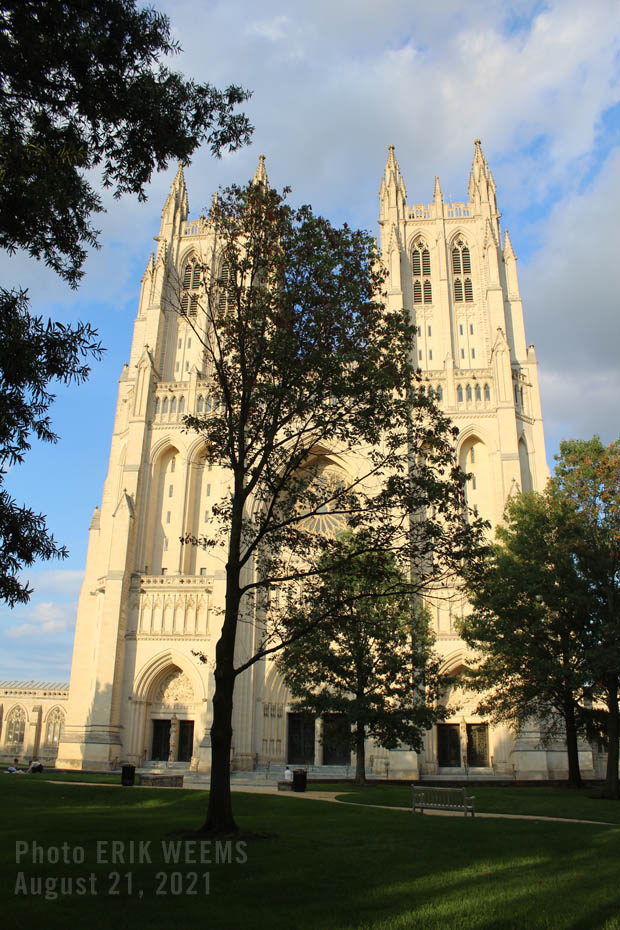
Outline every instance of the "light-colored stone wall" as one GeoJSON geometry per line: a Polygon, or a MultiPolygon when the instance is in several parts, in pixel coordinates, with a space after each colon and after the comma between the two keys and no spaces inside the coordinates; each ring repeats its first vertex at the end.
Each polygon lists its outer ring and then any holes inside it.
{"type": "MultiPolygon", "coordinates": [[[[217,550],[181,545],[179,537],[208,529],[211,506],[227,491],[224,470],[207,466],[200,437],[182,432],[183,415],[210,410],[206,358],[193,326],[200,326],[200,305],[179,316],[184,287],[193,292],[192,260],[218,271],[218,247],[213,229],[204,217],[191,221],[183,173],[180,168],[165,204],[156,248],[145,269],[129,362],[121,374],[109,467],[100,507],[93,514],[85,578],[79,602],[67,719],[58,755],[58,766],[103,770],[127,761],[138,764],[151,761],[161,720],[170,722],[170,763],[174,763],[191,720],[194,739],[183,764],[208,772],[213,660],[218,633],[217,613],[224,603],[223,558],[217,550]],[[205,654],[207,663],[196,661],[194,650],[205,654]]],[[[521,489],[541,489],[548,478],[534,347],[527,347],[514,253],[507,232],[502,241],[494,182],[480,146],[476,143],[466,202],[445,204],[437,178],[430,203],[410,206],[394,150],[390,147],[380,191],[380,246],[388,269],[388,306],[408,308],[419,330],[411,355],[423,374],[425,389],[433,389],[459,431],[456,453],[463,468],[472,474],[467,491],[469,504],[495,525],[500,521],[507,496],[521,489]]],[[[291,700],[271,660],[253,665],[237,682],[234,710],[233,768],[247,769],[261,763],[285,764],[287,752],[287,716],[291,700]]],[[[546,777],[562,768],[558,757],[539,747],[536,734],[516,740],[505,728],[490,728],[487,774],[546,777]]],[[[412,778],[438,772],[436,729],[432,730],[419,757],[410,751],[387,752],[369,745],[370,765],[376,773],[412,778]]],[[[429,603],[446,672],[454,672],[469,661],[454,625],[468,605],[455,597],[429,603]]],[[[467,772],[467,728],[478,722],[470,697],[450,696],[462,749],[460,771],[467,772]]],[[[256,631],[244,624],[237,644],[241,657],[251,654],[256,631]]],[[[342,460],[330,449],[325,463],[355,473],[361,463],[342,460]]],[[[319,764],[323,755],[317,726],[315,759],[319,764]]],[[[262,159],[256,176],[265,176],[262,159]]]]}
{"type": "Polygon", "coordinates": [[[68,698],[68,683],[58,683],[6,681],[0,683],[0,764],[5,765],[18,758],[20,766],[27,766],[31,759],[38,759],[44,766],[54,765],[65,722],[68,698]]]}

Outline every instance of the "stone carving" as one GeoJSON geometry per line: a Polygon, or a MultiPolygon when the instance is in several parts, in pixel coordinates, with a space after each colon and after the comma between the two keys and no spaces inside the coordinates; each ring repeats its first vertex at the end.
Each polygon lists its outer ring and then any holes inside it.
{"type": "Polygon", "coordinates": [[[156,691],[154,698],[154,702],[169,705],[193,703],[194,699],[193,689],[191,683],[186,675],[180,669],[176,669],[163,679],[156,691]]]}

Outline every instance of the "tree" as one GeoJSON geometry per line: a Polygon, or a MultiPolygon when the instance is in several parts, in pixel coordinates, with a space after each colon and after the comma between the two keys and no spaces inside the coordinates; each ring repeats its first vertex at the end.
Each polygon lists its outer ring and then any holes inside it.
{"type": "Polygon", "coordinates": [[[294,209],[263,181],[220,193],[211,210],[210,221],[217,234],[217,265],[204,265],[202,297],[186,316],[203,344],[212,397],[209,415],[186,417],[186,425],[204,436],[206,460],[228,469],[230,494],[211,510],[220,528],[212,538],[187,538],[188,543],[223,546],[226,554],[226,590],[221,632],[215,651],[211,786],[205,831],[235,832],[229,782],[233,696],[236,678],[255,663],[300,638],[312,628],[312,621],[301,628],[289,622],[298,604],[300,587],[319,573],[318,561],[333,549],[335,529],[369,530],[369,550],[389,551],[410,572],[412,593],[459,570],[479,540],[480,522],[468,523],[464,512],[463,475],[453,461],[454,432],[433,401],[416,388],[418,378],[409,361],[414,330],[403,311],[386,311],[380,297],[383,274],[371,236],[345,226],[337,229],[306,206],[294,209]]]}
{"type": "Polygon", "coordinates": [[[592,647],[588,655],[595,695],[606,705],[608,755],[604,796],[620,799],[620,788],[618,774],[620,726],[618,695],[620,680],[620,439],[605,447],[598,435],[589,440],[562,441],[551,489],[554,498],[571,508],[577,528],[571,543],[577,570],[587,589],[592,641],[592,647]]]}
{"type": "Polygon", "coordinates": [[[250,95],[234,85],[221,92],[209,85],[198,85],[159,63],[162,57],[181,50],[171,38],[169,18],[151,9],[137,9],[134,0],[101,0],[93,5],[76,0],[4,0],[0,16],[0,246],[12,252],[19,248],[44,261],[74,287],[81,276],[87,247],[97,246],[97,232],[90,223],[91,214],[103,211],[101,199],[85,175],[87,171],[102,166],[104,186],[113,188],[116,197],[130,192],[145,200],[144,188],[154,169],[165,169],[170,159],[186,161],[204,140],[216,156],[225,147],[234,149],[248,141],[251,129],[246,117],[233,110],[250,95]]]}
{"type": "MultiPolygon", "coordinates": [[[[78,323],[74,328],[29,315],[26,294],[0,291],[0,461],[11,465],[22,462],[25,454],[30,447],[29,437],[32,433],[40,440],[55,442],[58,437],[52,432],[47,411],[54,398],[47,389],[50,381],[57,380],[64,383],[84,381],[90,371],[85,359],[90,354],[98,359],[102,350],[90,325],[78,323]]],[[[31,590],[18,576],[22,566],[32,564],[35,559],[65,558],[66,552],[47,531],[44,518],[26,507],[19,507],[3,488],[0,492],[0,597],[11,606],[28,600],[31,590]]]]}
{"type": "Polygon", "coordinates": [[[572,507],[548,490],[544,494],[528,493],[509,499],[504,516],[505,523],[496,530],[498,541],[485,560],[470,566],[468,574],[468,595],[474,611],[462,621],[460,632],[464,640],[480,655],[480,662],[464,679],[464,683],[484,695],[477,712],[490,715],[494,721],[508,721],[517,727],[533,716],[552,734],[559,718],[563,724],[567,747],[569,784],[578,788],[581,784],[578,754],[578,733],[584,722],[584,701],[592,696],[589,658],[591,651],[590,608],[588,590],[575,562],[574,545],[579,530],[572,507]]]}
{"type": "MultiPolygon", "coordinates": [[[[171,38],[168,18],[150,9],[137,9],[134,0],[100,0],[95,4],[74,0],[5,0],[0,11],[0,247],[12,253],[21,248],[47,264],[74,288],[80,282],[87,247],[97,247],[97,233],[90,216],[103,210],[102,200],[91,184],[87,173],[101,165],[104,186],[113,187],[115,196],[130,192],[144,200],[144,189],[154,169],[164,169],[171,158],[186,161],[204,140],[216,156],[225,146],[232,150],[248,141],[252,129],[246,117],[234,109],[250,95],[234,85],[221,92],[209,85],[197,85],[159,63],[163,56],[181,50],[171,38]]],[[[8,466],[23,459],[30,433],[43,440],[56,441],[46,414],[54,398],[47,388],[51,380],[80,383],[89,375],[85,357],[98,358],[102,348],[89,324],[66,326],[31,315],[26,291],[1,288],[0,293],[0,386],[4,393],[0,410],[0,487],[8,466]]],[[[38,558],[64,557],[66,553],[48,532],[44,517],[16,504],[4,489],[0,494],[0,597],[12,604],[29,599],[29,587],[17,579],[20,568],[38,558]]]]}
{"type": "Polygon", "coordinates": [[[421,750],[424,732],[446,714],[440,704],[442,682],[438,674],[438,660],[433,654],[428,612],[414,603],[407,578],[398,567],[392,553],[375,551],[366,534],[342,533],[335,541],[329,552],[317,563],[318,574],[304,592],[299,616],[291,619],[291,629],[297,624],[312,627],[307,635],[294,641],[281,652],[277,664],[301,711],[319,715],[334,713],[344,715],[356,756],[356,783],[365,784],[365,739],[372,736],[383,748],[394,749],[400,742],[417,751],[421,750]]]}

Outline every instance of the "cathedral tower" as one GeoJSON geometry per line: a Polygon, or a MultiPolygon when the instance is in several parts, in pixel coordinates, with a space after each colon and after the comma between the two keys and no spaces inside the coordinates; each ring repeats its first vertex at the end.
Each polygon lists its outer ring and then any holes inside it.
{"type": "MultiPolygon", "coordinates": [[[[93,514],[85,578],[79,603],[66,727],[58,752],[58,766],[99,770],[125,763],[182,767],[208,773],[212,686],[211,667],[196,662],[192,650],[212,656],[219,633],[217,610],[224,602],[224,566],[214,552],[180,544],[182,535],[202,535],[210,518],[210,507],[227,492],[227,474],[206,462],[201,437],[183,430],[184,414],[208,412],[211,405],[202,343],[194,331],[202,267],[221,277],[215,229],[207,216],[190,221],[183,170],[179,168],[164,206],[156,248],[144,271],[130,358],[121,375],[108,473],[101,505],[93,514]]],[[[388,269],[388,301],[393,308],[407,307],[419,331],[412,349],[424,380],[459,430],[458,455],[463,469],[473,475],[466,489],[470,505],[493,524],[500,522],[506,498],[520,489],[542,489],[547,478],[536,357],[526,343],[514,253],[507,232],[502,243],[494,180],[480,146],[476,141],[467,201],[445,204],[437,178],[431,203],[407,205],[405,185],[391,145],[380,189],[381,250],[388,269]]],[[[429,734],[425,753],[371,751],[375,773],[407,777],[475,768],[491,775],[515,771],[544,778],[554,766],[523,737],[519,745],[503,730],[492,730],[468,708],[429,734]]],[[[329,762],[326,746],[290,712],[289,696],[273,663],[265,662],[240,677],[235,695],[233,768],[247,769],[262,763],[298,762],[297,751],[316,763],[329,762]]],[[[453,624],[467,605],[446,600],[433,614],[446,672],[457,671],[466,658],[453,624]]],[[[268,182],[262,155],[254,178],[257,183],[268,182]]]]}

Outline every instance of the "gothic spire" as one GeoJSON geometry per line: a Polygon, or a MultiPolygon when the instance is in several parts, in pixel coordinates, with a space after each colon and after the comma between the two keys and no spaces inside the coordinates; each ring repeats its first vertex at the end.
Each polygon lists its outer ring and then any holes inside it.
{"type": "Polygon", "coordinates": [[[169,223],[178,224],[184,222],[187,218],[189,210],[189,206],[187,190],[184,177],[183,164],[179,162],[177,171],[175,177],[172,182],[169,193],[164,205],[162,213],[162,221],[160,235],[162,235],[164,226],[169,223]]]}
{"type": "Polygon", "coordinates": [[[506,273],[506,277],[508,292],[509,299],[520,299],[518,279],[516,269],[516,258],[507,229],[504,232],[504,245],[503,254],[506,273]]]}
{"type": "Polygon", "coordinates": [[[259,154],[259,160],[258,165],[253,178],[253,184],[262,184],[266,186],[269,186],[268,178],[265,167],[265,158],[264,154],[259,154]]]}
{"type": "Polygon", "coordinates": [[[406,191],[403,179],[401,175],[399,165],[396,158],[394,144],[388,145],[388,155],[384,175],[384,180],[386,188],[393,188],[394,191],[399,191],[404,199],[406,199],[406,191]]]}
{"type": "Polygon", "coordinates": [[[474,144],[475,148],[468,188],[470,199],[486,203],[491,203],[495,210],[495,183],[490,172],[487,160],[482,150],[480,139],[476,139],[474,144]]]}
{"type": "Polygon", "coordinates": [[[152,275],[155,265],[154,258],[154,254],[155,253],[151,252],[143,276],[142,281],[148,276],[152,275]]]}
{"type": "Polygon", "coordinates": [[[389,211],[391,214],[392,222],[405,216],[405,211],[407,192],[395,154],[394,144],[390,144],[388,148],[388,156],[380,188],[381,220],[385,219],[389,211]]]}

